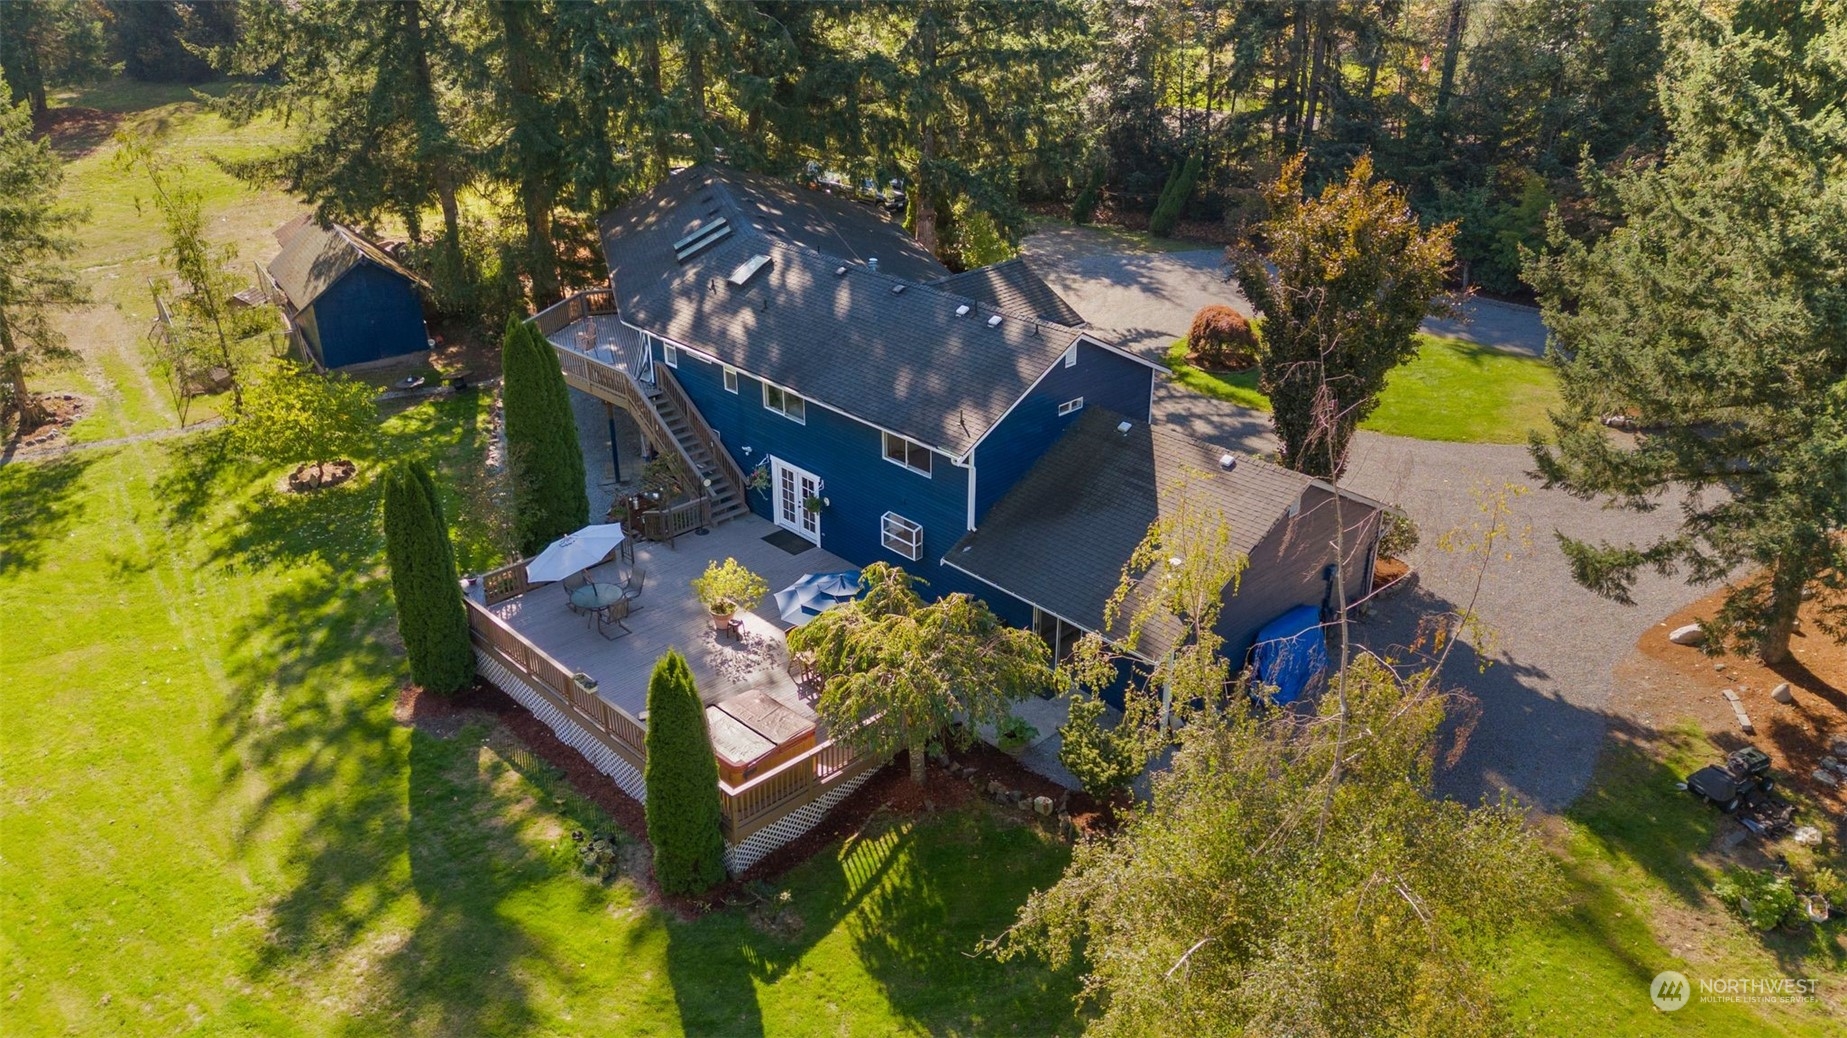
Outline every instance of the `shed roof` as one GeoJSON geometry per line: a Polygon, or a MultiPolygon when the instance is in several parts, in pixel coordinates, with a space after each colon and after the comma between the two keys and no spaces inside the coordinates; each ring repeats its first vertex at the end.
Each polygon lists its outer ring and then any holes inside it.
{"type": "Polygon", "coordinates": [[[1022,315],[937,285],[949,272],[892,220],[871,207],[769,178],[710,165],[683,170],[647,194],[604,218],[601,228],[618,309],[623,319],[848,414],[962,458],[1082,333],[1078,328],[1022,315]],[[734,284],[733,277],[758,255],[769,260],[734,284]]]}
{"type": "Polygon", "coordinates": [[[370,262],[421,286],[423,281],[381,249],[350,229],[338,224],[324,225],[298,219],[278,229],[277,234],[283,243],[281,251],[267,266],[269,274],[296,310],[307,307],[349,271],[363,262],[370,262]]]}
{"type": "MultiPolygon", "coordinates": [[[[1126,565],[1156,519],[1172,515],[1183,492],[1196,505],[1223,513],[1230,524],[1230,550],[1249,555],[1312,485],[1323,485],[1311,477],[1147,423],[1130,423],[1127,433],[1118,428],[1128,421],[1117,413],[1088,407],[1038,464],[994,506],[979,529],[964,536],[942,561],[1083,628],[1121,637],[1127,625],[1104,631],[1104,607],[1120,583],[1126,565]],[[1232,469],[1222,468],[1221,458],[1234,458],[1232,469]]],[[[1181,632],[1171,619],[1157,616],[1144,626],[1136,651],[1151,660],[1171,649],[1181,632]]],[[[1140,578],[1124,614],[1153,590],[1157,573],[1140,578]]]]}

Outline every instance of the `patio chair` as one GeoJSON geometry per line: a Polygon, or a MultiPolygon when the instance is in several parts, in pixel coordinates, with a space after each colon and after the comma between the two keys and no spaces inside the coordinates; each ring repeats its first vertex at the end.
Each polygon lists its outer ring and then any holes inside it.
{"type": "Polygon", "coordinates": [[[591,582],[587,572],[580,571],[565,578],[560,582],[567,597],[567,604],[573,613],[581,615],[587,611],[577,606],[570,596],[578,589],[586,586],[591,582]]]}
{"type": "Polygon", "coordinates": [[[609,606],[595,612],[595,624],[597,632],[607,639],[612,640],[634,632],[622,622],[630,612],[629,599],[623,598],[609,606]]]}
{"type": "Polygon", "coordinates": [[[641,595],[646,582],[647,572],[645,568],[637,566],[633,569],[632,574],[624,589],[622,597],[626,612],[632,613],[642,608],[639,604],[635,604],[641,595]]]}

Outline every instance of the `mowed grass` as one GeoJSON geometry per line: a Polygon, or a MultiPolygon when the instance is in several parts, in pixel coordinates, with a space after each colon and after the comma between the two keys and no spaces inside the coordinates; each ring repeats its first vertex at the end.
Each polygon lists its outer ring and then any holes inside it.
{"type": "Polygon", "coordinates": [[[1721,868],[1705,854],[1721,821],[1717,812],[1674,787],[1679,778],[1721,755],[1697,730],[1675,731],[1652,752],[1618,740],[1607,745],[1591,788],[1556,821],[1552,842],[1562,861],[1570,899],[1558,916],[1515,937],[1494,970],[1496,986],[1515,1017],[1543,1035],[1690,1035],[1748,1038],[1769,1034],[1838,1036],[1847,1007],[1847,923],[1838,919],[1820,930],[1805,926],[1796,933],[1756,934],[1710,894],[1721,868]],[[1815,977],[1821,1002],[1747,1004],[1697,1000],[1698,981],[1730,978],[1768,980],[1783,977],[1815,977]],[[1696,1000],[1671,1014],[1655,1010],[1647,993],[1651,979],[1665,969],[1682,972],[1695,984],[1696,1000]]]}
{"type": "MultiPolygon", "coordinates": [[[[6,971],[0,1030],[10,1034],[260,1033],[265,1034],[1048,1034],[1074,1031],[1073,978],[974,955],[979,940],[1003,930],[1030,890],[1055,880],[1069,849],[983,808],[873,824],[860,838],[822,852],[767,891],[772,910],[736,908],[685,921],[651,906],[628,878],[605,883],[580,869],[570,831],[607,832],[611,823],[487,719],[445,737],[393,721],[403,670],[381,567],[374,458],[354,483],[305,498],[275,492],[275,476],[222,456],[216,432],[0,467],[0,614],[6,617],[0,648],[0,957],[6,971]]],[[[387,421],[384,454],[428,457],[446,488],[462,486],[477,469],[488,422],[485,399],[468,396],[404,410],[387,421]]],[[[457,535],[468,568],[494,560],[485,529],[464,520],[457,535]]],[[[473,502],[453,499],[448,514],[467,517],[473,502]]],[[[626,860],[646,859],[624,839],[626,860]]]]}
{"type": "MultiPolygon", "coordinates": [[[[1531,430],[1547,428],[1546,412],[1560,404],[1556,375],[1546,360],[1498,351],[1462,340],[1419,334],[1419,355],[1390,374],[1377,408],[1362,425],[1364,429],[1398,436],[1454,442],[1523,443],[1531,430]]],[[[1270,411],[1270,400],[1259,390],[1256,370],[1224,373],[1201,370],[1189,364],[1184,339],[1170,348],[1165,360],[1176,381],[1194,391],[1255,410],[1270,411]]]]}
{"type": "MultiPolygon", "coordinates": [[[[69,315],[63,330],[80,358],[37,375],[32,386],[41,391],[73,391],[94,401],[92,411],[68,431],[72,442],[88,442],[178,426],[179,410],[152,363],[146,337],[155,317],[150,282],[164,277],[164,232],[150,203],[151,191],[145,172],[120,165],[115,133],[128,133],[153,140],[157,154],[184,171],[183,182],[201,195],[206,234],[214,244],[233,248],[232,267],[256,284],[256,265],[272,258],[279,247],[270,232],[308,207],[278,191],[253,187],[232,176],[221,163],[260,157],[286,141],[287,130],[269,119],[238,127],[212,112],[186,87],[115,80],[55,97],[53,107],[94,109],[105,114],[53,138],[65,163],[63,199],[88,217],[74,232],[82,245],[72,260],[94,303],[69,315]]],[[[224,402],[208,397],[194,400],[185,417],[189,424],[213,418],[224,402]]]]}

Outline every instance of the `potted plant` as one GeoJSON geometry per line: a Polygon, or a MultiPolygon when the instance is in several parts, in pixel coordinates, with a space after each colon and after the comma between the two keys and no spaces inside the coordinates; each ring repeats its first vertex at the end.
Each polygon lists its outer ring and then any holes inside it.
{"type": "Polygon", "coordinates": [[[734,558],[728,557],[721,563],[715,561],[709,564],[703,575],[690,581],[692,590],[699,601],[707,607],[712,617],[714,629],[720,629],[729,622],[739,606],[753,604],[769,592],[767,582],[737,562],[734,558]]]}
{"type": "Polygon", "coordinates": [[[1016,714],[1010,714],[997,728],[997,747],[1005,752],[1017,754],[1025,749],[1039,734],[1038,729],[1016,714]]]}
{"type": "Polygon", "coordinates": [[[820,496],[810,496],[804,499],[803,505],[806,511],[810,513],[819,513],[827,504],[827,499],[820,496]]]}

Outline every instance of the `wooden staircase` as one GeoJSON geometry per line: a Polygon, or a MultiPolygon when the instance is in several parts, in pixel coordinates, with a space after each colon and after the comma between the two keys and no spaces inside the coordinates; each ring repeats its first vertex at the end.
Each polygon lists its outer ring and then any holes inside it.
{"type": "MultiPolygon", "coordinates": [[[[744,489],[733,479],[729,469],[734,467],[721,463],[714,453],[717,443],[695,408],[672,383],[666,385],[644,386],[648,400],[686,458],[692,462],[697,478],[711,481],[707,491],[711,504],[711,521],[716,525],[749,512],[744,489]]],[[[665,384],[672,376],[657,369],[656,377],[665,384]]]]}

